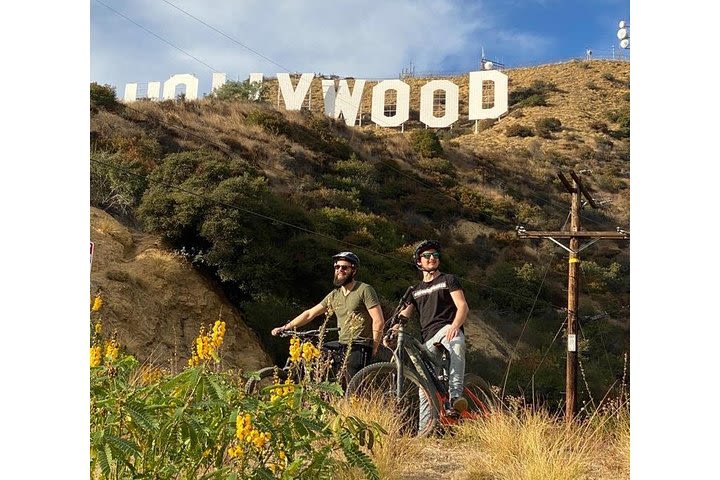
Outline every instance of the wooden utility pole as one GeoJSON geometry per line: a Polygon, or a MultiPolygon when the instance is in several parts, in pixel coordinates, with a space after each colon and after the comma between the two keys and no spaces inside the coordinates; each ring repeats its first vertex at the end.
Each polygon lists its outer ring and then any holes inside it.
{"type": "Polygon", "coordinates": [[[622,230],[618,227],[616,231],[580,231],[580,212],[583,196],[594,209],[599,207],[572,169],[569,173],[572,178],[572,184],[562,173],[558,172],[558,176],[565,188],[571,194],[570,231],[526,231],[521,225],[517,229],[518,236],[522,238],[538,238],[549,239],[569,252],[568,285],[567,351],[566,372],[566,422],[572,422],[576,411],[577,373],[577,338],[576,334],[579,278],[578,269],[580,260],[578,254],[583,250],[601,239],[629,239],[629,232],[622,230]],[[556,239],[569,239],[569,247],[564,245],[556,239]],[[579,248],[579,239],[591,239],[584,245],[579,248]]]}

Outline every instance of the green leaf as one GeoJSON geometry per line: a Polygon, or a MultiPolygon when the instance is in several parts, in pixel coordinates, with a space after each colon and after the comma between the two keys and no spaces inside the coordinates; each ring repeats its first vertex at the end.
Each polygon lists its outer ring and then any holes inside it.
{"type": "Polygon", "coordinates": [[[125,439],[114,436],[115,435],[106,434],[105,437],[107,443],[111,445],[116,452],[118,451],[123,454],[127,457],[134,455],[141,457],[142,454],[140,448],[134,443],[125,439]]]}
{"type": "Polygon", "coordinates": [[[221,400],[224,396],[224,392],[222,388],[217,383],[214,378],[208,376],[204,378],[207,383],[207,390],[210,397],[215,400],[221,400]]]}
{"type": "Polygon", "coordinates": [[[128,414],[136,425],[137,425],[142,429],[151,432],[155,432],[158,428],[150,418],[146,414],[144,406],[138,403],[125,404],[123,407],[124,412],[128,414]]]}
{"type": "Polygon", "coordinates": [[[97,462],[100,466],[102,474],[105,478],[109,478],[110,474],[110,462],[107,457],[104,448],[98,448],[96,454],[97,462]]]}
{"type": "Polygon", "coordinates": [[[350,464],[361,468],[365,474],[366,478],[373,480],[379,480],[379,474],[376,467],[368,455],[358,449],[360,448],[349,439],[345,439],[341,443],[344,454],[350,464]]]}

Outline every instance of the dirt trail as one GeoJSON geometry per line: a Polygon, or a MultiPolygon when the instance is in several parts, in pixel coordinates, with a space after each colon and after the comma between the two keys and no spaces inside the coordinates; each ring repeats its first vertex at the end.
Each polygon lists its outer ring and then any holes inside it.
{"type": "Polygon", "coordinates": [[[467,447],[452,441],[444,439],[425,439],[420,454],[412,458],[410,468],[394,477],[398,480],[424,480],[434,478],[440,478],[448,480],[463,480],[467,479],[466,470],[466,465],[470,456],[467,451],[467,447]]]}

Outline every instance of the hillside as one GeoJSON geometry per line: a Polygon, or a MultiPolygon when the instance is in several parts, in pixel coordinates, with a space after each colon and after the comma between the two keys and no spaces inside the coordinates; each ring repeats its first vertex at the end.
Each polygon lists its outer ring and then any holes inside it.
{"type": "Polygon", "coordinates": [[[104,330],[109,333],[116,331],[119,343],[142,362],[150,363],[176,371],[186,365],[194,341],[202,325],[206,327],[220,317],[228,325],[223,354],[223,367],[252,371],[271,363],[256,335],[245,326],[242,316],[217,289],[213,284],[195,271],[185,259],[163,247],[161,241],[156,237],[128,229],[103,211],[92,208],[90,220],[90,239],[96,244],[91,271],[91,284],[95,294],[100,293],[103,299],[102,320],[104,330]]]}
{"type": "MultiPolygon", "coordinates": [[[[550,242],[521,240],[514,233],[518,223],[530,229],[556,230],[563,226],[569,211],[569,199],[557,177],[557,171],[576,170],[604,208],[582,210],[584,229],[629,229],[629,63],[592,61],[510,70],[510,112],[496,121],[481,122],[477,135],[461,104],[459,121],[450,129],[434,131],[412,119],[418,108],[418,87],[429,79],[405,79],[411,86],[411,119],[405,128],[349,127],[313,111],[323,104],[313,86],[312,111],[291,112],[275,109],[276,87],[268,80],[262,103],[220,100],[138,102],[123,106],[91,94],[91,202],[143,236],[163,244],[165,257],[181,254],[236,310],[231,315],[246,322],[276,362],[282,359],[287,344],[267,338],[267,330],[317,302],[329,289],[328,257],[338,250],[352,248],[363,259],[359,277],[377,288],[387,315],[408,284],[418,280],[409,258],[414,243],[423,238],[439,238],[446,247],[442,268],[461,277],[472,310],[467,330],[471,349],[467,365],[497,383],[502,381],[510,356],[514,357],[508,383],[523,387],[532,378],[538,391],[551,400],[562,395],[564,351],[558,330],[565,315],[567,261],[563,251],[550,242]]],[[[593,396],[604,393],[623,374],[623,355],[629,350],[629,242],[602,241],[583,252],[580,313],[583,331],[580,351],[593,396]]],[[[174,344],[187,344],[200,321],[208,323],[218,314],[220,303],[176,302],[188,294],[169,283],[157,301],[157,310],[171,306],[179,317],[186,310],[195,312],[182,333],[167,333],[162,350],[167,356],[174,344]]],[[[129,307],[117,317],[129,339],[142,329],[130,325],[142,317],[129,307]]],[[[131,293],[127,285],[107,304],[122,303],[131,293]]],[[[154,350],[146,335],[132,347],[139,350],[154,350]]],[[[461,102],[467,95],[467,78],[457,77],[461,102]]],[[[96,274],[92,286],[108,288],[108,279],[96,274]]],[[[144,289],[142,279],[134,285],[134,294],[144,289]]],[[[245,340],[240,340],[226,351],[237,351],[245,340]]]]}

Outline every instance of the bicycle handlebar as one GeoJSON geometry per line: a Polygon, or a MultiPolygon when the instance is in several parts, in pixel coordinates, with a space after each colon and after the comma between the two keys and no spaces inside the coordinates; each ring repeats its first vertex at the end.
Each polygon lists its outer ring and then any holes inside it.
{"type": "MultiPolygon", "coordinates": [[[[287,330],[279,332],[278,335],[280,337],[289,337],[296,336],[301,338],[316,337],[320,335],[321,331],[320,329],[312,330],[300,331],[294,330],[287,330]]],[[[334,332],[339,331],[339,328],[324,328],[325,333],[330,332],[334,332]]]]}

